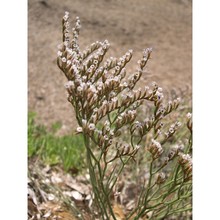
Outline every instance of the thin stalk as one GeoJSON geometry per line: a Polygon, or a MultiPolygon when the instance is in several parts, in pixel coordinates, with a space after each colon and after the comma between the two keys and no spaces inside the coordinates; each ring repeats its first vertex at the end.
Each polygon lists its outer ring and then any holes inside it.
{"type": "Polygon", "coordinates": [[[115,185],[117,180],[118,180],[118,176],[119,177],[121,173],[124,168],[124,167],[128,161],[129,161],[130,157],[125,160],[125,163],[121,158],[120,156],[120,158],[122,162],[122,164],[118,172],[116,177],[115,177],[114,181],[112,180],[109,181],[112,182],[113,181],[112,185],[110,188],[109,194],[110,193],[115,185]]]}
{"type": "Polygon", "coordinates": [[[95,199],[97,203],[101,210],[101,214],[103,215],[103,212],[107,220],[109,219],[108,215],[105,205],[106,203],[110,212],[110,213],[114,220],[116,220],[114,213],[112,209],[108,195],[108,194],[102,180],[102,170],[100,166],[100,164],[95,156],[92,152],[89,145],[89,139],[84,134],[84,138],[87,150],[87,159],[90,175],[92,185],[95,195],[96,198],[95,199]],[[98,170],[99,180],[97,180],[96,175],[94,171],[95,169],[93,165],[91,160],[91,156],[95,160],[97,167],[98,165],[98,170]],[[97,188],[99,185],[101,188],[101,195],[100,195],[100,189],[97,188]],[[102,195],[104,198],[104,200],[101,196],[102,195]]]}
{"type": "Polygon", "coordinates": [[[96,204],[101,210],[102,217],[107,216],[107,213],[103,202],[101,198],[100,193],[97,187],[97,181],[95,176],[94,169],[92,166],[91,159],[89,155],[90,154],[86,154],[88,155],[87,158],[89,170],[91,182],[93,190],[94,191],[96,204]]]}
{"type": "MultiPolygon", "coordinates": [[[[170,215],[184,212],[188,211],[192,211],[192,209],[190,206],[189,208],[185,208],[177,209],[172,212],[167,214],[167,216],[171,216],[170,215]]],[[[188,204],[184,206],[190,205],[191,204],[188,204]]]]}
{"type": "Polygon", "coordinates": [[[90,146],[88,136],[87,138],[85,134],[84,136],[84,140],[87,151],[87,161],[89,169],[90,178],[92,186],[95,196],[96,205],[101,209],[101,214],[104,220],[104,216],[108,216],[104,204],[102,200],[99,192],[97,186],[97,180],[94,171],[94,167],[91,160],[90,146]]]}
{"type": "Polygon", "coordinates": [[[150,175],[147,187],[146,195],[145,193],[144,198],[144,204],[143,204],[144,206],[137,216],[133,219],[135,220],[139,220],[137,219],[142,216],[146,210],[146,204],[149,194],[151,187],[151,183],[153,175],[152,176],[153,166],[154,159],[152,157],[152,160],[150,164],[150,172],[149,170],[150,175]]]}

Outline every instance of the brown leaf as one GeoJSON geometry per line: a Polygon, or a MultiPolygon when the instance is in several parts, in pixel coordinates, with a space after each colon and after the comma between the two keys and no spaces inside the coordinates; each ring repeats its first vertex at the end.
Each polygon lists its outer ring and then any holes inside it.
{"type": "Polygon", "coordinates": [[[72,214],[66,211],[62,211],[62,212],[57,213],[57,219],[70,220],[77,220],[72,214]]]}
{"type": "MultiPolygon", "coordinates": [[[[122,207],[118,204],[115,203],[113,206],[113,211],[115,216],[117,220],[124,220],[125,218],[125,217],[122,207]]],[[[112,218],[110,219],[112,220],[112,218]]]]}

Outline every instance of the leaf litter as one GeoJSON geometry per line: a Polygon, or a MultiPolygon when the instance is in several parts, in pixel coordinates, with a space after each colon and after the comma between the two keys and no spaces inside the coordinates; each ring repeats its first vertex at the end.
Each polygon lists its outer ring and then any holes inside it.
{"type": "MultiPolygon", "coordinates": [[[[94,212],[92,209],[93,199],[92,188],[89,182],[89,177],[88,173],[73,175],[66,173],[58,166],[46,166],[39,162],[29,162],[28,169],[28,220],[36,220],[40,219],[55,220],[61,219],[70,220],[74,220],[81,219],[85,220],[100,219],[99,216],[94,216],[94,212]]],[[[131,182],[130,178],[122,177],[118,182],[117,188],[114,193],[113,200],[113,210],[117,220],[122,220],[126,219],[126,215],[134,208],[135,202],[135,195],[139,190],[136,184],[131,182]]]]}

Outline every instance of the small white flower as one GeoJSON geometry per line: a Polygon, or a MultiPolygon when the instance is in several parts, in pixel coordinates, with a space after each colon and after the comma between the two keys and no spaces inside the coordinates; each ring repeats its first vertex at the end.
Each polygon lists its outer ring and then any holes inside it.
{"type": "Polygon", "coordinates": [[[187,113],[186,117],[189,119],[193,116],[192,115],[191,113],[187,113]]]}
{"type": "Polygon", "coordinates": [[[63,44],[65,47],[68,47],[69,42],[68,41],[64,41],[63,44]]]}
{"type": "Polygon", "coordinates": [[[63,16],[64,21],[67,21],[69,17],[68,14],[65,14],[64,18],[63,16]]]}
{"type": "Polygon", "coordinates": [[[149,90],[149,87],[147,86],[143,87],[146,89],[144,90],[149,90]]]}
{"type": "Polygon", "coordinates": [[[109,103],[107,102],[109,101],[105,100],[103,101],[103,105],[105,105],[109,103]]]}
{"type": "Polygon", "coordinates": [[[66,63],[65,62],[67,61],[65,57],[62,57],[61,61],[62,59],[62,62],[66,63]]]}
{"type": "Polygon", "coordinates": [[[152,86],[154,87],[158,85],[157,84],[156,82],[152,82],[152,86]]]}
{"type": "Polygon", "coordinates": [[[135,145],[135,149],[137,149],[137,151],[140,147],[140,145],[135,145]]]}
{"type": "Polygon", "coordinates": [[[118,98],[117,97],[113,97],[111,101],[113,102],[117,102],[118,100],[118,98]]]}
{"type": "Polygon", "coordinates": [[[105,81],[105,84],[108,88],[110,81],[110,79],[108,79],[105,81]]]}
{"type": "Polygon", "coordinates": [[[163,90],[160,86],[158,89],[158,92],[162,92],[163,90]]]}
{"type": "Polygon", "coordinates": [[[152,144],[158,148],[158,150],[162,150],[162,148],[161,144],[157,141],[153,139],[152,140],[152,144]]]}
{"type": "Polygon", "coordinates": [[[81,133],[83,131],[82,127],[77,127],[76,131],[79,133],[81,133]]]}
{"type": "Polygon", "coordinates": [[[129,86],[128,85],[127,81],[126,83],[125,81],[122,85],[125,87],[129,86]]]}
{"type": "Polygon", "coordinates": [[[74,87],[74,82],[72,81],[68,81],[65,85],[66,88],[69,88],[74,87]]]}
{"type": "Polygon", "coordinates": [[[84,76],[82,77],[83,81],[86,81],[87,77],[88,76],[84,76]]]}
{"type": "Polygon", "coordinates": [[[97,82],[97,86],[103,87],[101,86],[103,86],[103,82],[97,82]]]}
{"type": "Polygon", "coordinates": [[[106,126],[110,126],[110,122],[106,120],[104,124],[106,126]]]}
{"type": "Polygon", "coordinates": [[[116,95],[116,93],[112,91],[109,93],[109,97],[115,97],[116,95]]]}
{"type": "Polygon", "coordinates": [[[149,90],[148,93],[151,94],[154,92],[151,90],[149,90]]]}
{"type": "Polygon", "coordinates": [[[95,65],[92,64],[90,67],[91,69],[95,68],[95,65]]]}
{"type": "Polygon", "coordinates": [[[57,55],[61,57],[62,56],[62,52],[60,50],[59,52],[58,50],[57,55]]]}
{"type": "Polygon", "coordinates": [[[88,127],[90,131],[91,129],[91,131],[95,130],[95,124],[91,123],[90,123],[88,127]]]}
{"type": "Polygon", "coordinates": [[[175,124],[173,124],[169,127],[173,129],[175,128],[175,124]]]}
{"type": "Polygon", "coordinates": [[[77,89],[78,92],[80,92],[84,89],[80,86],[78,86],[77,89]]]}
{"type": "Polygon", "coordinates": [[[127,98],[128,97],[124,94],[121,95],[122,100],[126,100],[127,98]]]}
{"type": "Polygon", "coordinates": [[[118,71],[121,69],[119,68],[121,67],[117,66],[114,68],[118,71]]]}
{"type": "Polygon", "coordinates": [[[136,110],[132,110],[132,114],[134,115],[138,112],[136,110]]]}
{"type": "Polygon", "coordinates": [[[122,116],[118,116],[117,118],[117,122],[118,121],[122,120],[122,116]]]}
{"type": "Polygon", "coordinates": [[[174,133],[174,129],[172,128],[170,128],[169,131],[170,133],[174,133]]]}
{"type": "Polygon", "coordinates": [[[99,91],[103,90],[102,89],[102,87],[98,86],[97,89],[99,91]]]}
{"type": "Polygon", "coordinates": [[[163,172],[159,174],[162,179],[166,178],[165,177],[165,174],[163,172]]]}
{"type": "Polygon", "coordinates": [[[182,125],[181,122],[177,122],[176,125],[179,127],[182,125]]]}
{"type": "Polygon", "coordinates": [[[86,89],[86,85],[87,86],[85,82],[81,82],[80,86],[84,89],[85,87],[86,89]]]}
{"type": "Polygon", "coordinates": [[[182,154],[182,158],[185,160],[190,161],[191,160],[191,156],[188,154],[182,154]]]}
{"type": "Polygon", "coordinates": [[[58,50],[62,50],[63,46],[63,44],[60,44],[57,46],[58,50]]]}
{"type": "Polygon", "coordinates": [[[159,128],[157,131],[158,136],[159,135],[163,134],[162,133],[162,132],[159,128]]]}
{"type": "Polygon", "coordinates": [[[90,89],[93,93],[97,93],[97,91],[94,85],[92,85],[91,84],[90,89]]]}
{"type": "Polygon", "coordinates": [[[82,119],[82,124],[84,127],[87,123],[87,120],[86,119],[82,119]]]}
{"type": "Polygon", "coordinates": [[[78,70],[76,66],[77,65],[73,65],[72,67],[75,74],[78,74],[79,71],[78,70]]]}
{"type": "Polygon", "coordinates": [[[108,142],[109,146],[110,145],[114,142],[113,141],[111,138],[108,142]]]}
{"type": "Polygon", "coordinates": [[[108,126],[107,125],[105,129],[107,130],[105,131],[110,131],[110,127],[108,126]]]}
{"type": "Polygon", "coordinates": [[[148,56],[148,54],[152,52],[152,48],[146,48],[148,49],[144,49],[143,54],[144,56],[148,56]]]}
{"type": "Polygon", "coordinates": [[[139,125],[141,123],[139,121],[135,121],[134,124],[139,125]]]}
{"type": "Polygon", "coordinates": [[[94,112],[98,112],[98,108],[94,108],[93,110],[94,112]]]}
{"type": "Polygon", "coordinates": [[[130,91],[127,95],[127,97],[132,98],[133,98],[133,95],[130,91]]]}
{"type": "Polygon", "coordinates": [[[106,38],[103,43],[103,44],[107,44],[108,46],[109,42],[106,38]]]}
{"type": "Polygon", "coordinates": [[[124,117],[126,115],[125,112],[122,112],[119,117],[122,116],[120,117],[124,117]]]}
{"type": "Polygon", "coordinates": [[[126,58],[129,58],[131,54],[131,53],[128,52],[125,54],[126,58]]]}
{"type": "Polygon", "coordinates": [[[110,140],[109,139],[107,135],[104,135],[104,139],[106,140],[110,140]]]}
{"type": "Polygon", "coordinates": [[[182,158],[182,162],[183,164],[190,163],[188,164],[192,165],[192,159],[190,155],[188,154],[180,154],[181,160],[182,158]]]}
{"type": "Polygon", "coordinates": [[[120,63],[123,63],[125,62],[125,59],[126,58],[122,57],[118,59],[122,62],[120,63]]]}
{"type": "Polygon", "coordinates": [[[110,135],[113,136],[114,134],[114,130],[110,130],[110,135]]]}
{"type": "Polygon", "coordinates": [[[111,71],[112,75],[113,75],[117,72],[114,70],[111,71]]]}
{"type": "Polygon", "coordinates": [[[93,101],[96,101],[98,97],[99,96],[95,93],[94,95],[93,93],[93,101]]]}

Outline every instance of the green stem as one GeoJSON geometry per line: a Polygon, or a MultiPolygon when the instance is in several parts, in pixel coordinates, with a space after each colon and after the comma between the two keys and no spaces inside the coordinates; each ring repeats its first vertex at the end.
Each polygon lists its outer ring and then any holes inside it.
{"type": "Polygon", "coordinates": [[[124,167],[128,161],[129,161],[130,157],[126,159],[125,162],[120,158],[122,162],[122,164],[118,172],[117,171],[117,175],[114,180],[112,180],[114,179],[110,180],[110,184],[112,181],[112,187],[111,185],[109,193],[112,191],[114,186],[115,186],[116,182],[117,181],[119,176],[120,176],[121,173],[124,168],[124,167]]]}
{"type": "MultiPolygon", "coordinates": [[[[171,215],[174,214],[180,213],[188,211],[192,211],[192,208],[190,207],[186,208],[183,208],[177,209],[172,212],[168,213],[166,217],[171,215]]],[[[184,206],[190,205],[192,204],[188,204],[184,206]]]]}
{"type": "Polygon", "coordinates": [[[108,194],[106,191],[107,190],[103,183],[103,173],[99,162],[95,156],[92,152],[90,148],[89,142],[89,138],[84,135],[84,138],[87,150],[87,158],[90,175],[92,185],[95,195],[95,200],[98,206],[101,210],[101,215],[106,217],[102,219],[106,219],[108,220],[109,218],[106,207],[105,206],[107,203],[108,208],[113,219],[116,220],[114,213],[112,209],[108,194]],[[91,158],[93,158],[97,167],[98,167],[98,180],[95,172],[95,168],[93,164],[92,163],[91,158]],[[100,188],[97,187],[101,186],[100,187],[100,188]],[[102,197],[103,195],[103,199],[102,197]]]}
{"type": "MultiPolygon", "coordinates": [[[[150,172],[149,170],[150,175],[147,187],[146,195],[145,193],[144,198],[144,202],[143,207],[139,213],[134,219],[134,220],[138,220],[140,216],[141,217],[143,215],[146,210],[147,205],[146,207],[146,205],[149,194],[150,191],[152,187],[151,188],[151,183],[153,175],[152,176],[153,168],[153,164],[154,160],[152,157],[152,160],[150,164],[150,172]]],[[[138,205],[140,206],[141,201],[138,205]]],[[[139,211],[139,208],[138,209],[139,211]]]]}
{"type": "Polygon", "coordinates": [[[97,187],[98,186],[97,181],[94,170],[94,167],[91,160],[91,154],[89,140],[84,133],[84,140],[87,151],[87,162],[89,169],[90,178],[92,186],[95,196],[95,202],[98,208],[99,206],[101,213],[101,214],[103,218],[107,217],[108,215],[101,197],[97,187]]]}

